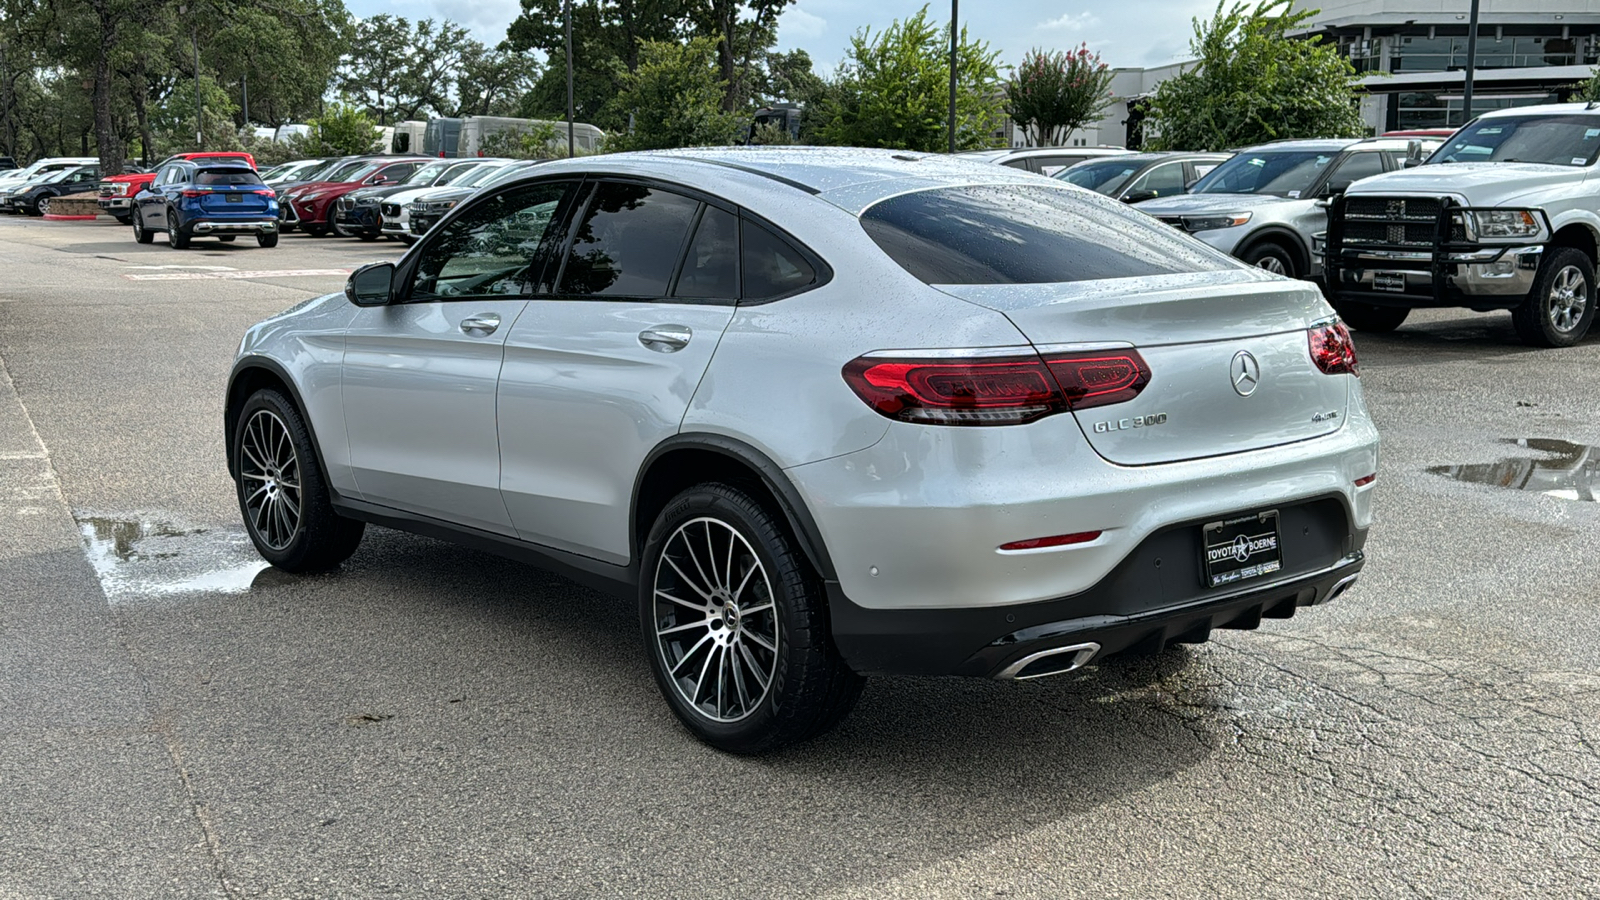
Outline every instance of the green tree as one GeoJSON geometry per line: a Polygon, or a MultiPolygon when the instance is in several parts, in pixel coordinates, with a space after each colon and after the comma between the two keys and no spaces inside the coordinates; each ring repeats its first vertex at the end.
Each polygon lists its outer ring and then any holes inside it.
{"type": "Polygon", "coordinates": [[[1104,111],[1111,101],[1110,86],[1114,74],[1097,53],[1091,53],[1084,44],[1066,52],[1029,51],[1006,84],[1007,112],[1016,123],[1024,129],[1030,146],[1062,146],[1073,131],[1103,118],[1104,111]]]}
{"type": "Polygon", "coordinates": [[[414,34],[410,22],[402,17],[380,14],[356,22],[352,30],[349,48],[341,63],[336,85],[343,95],[354,100],[381,125],[410,118],[421,105],[421,99],[407,91],[416,84],[409,76],[409,61],[414,45],[414,34]]]}
{"type": "MultiPolygon", "coordinates": [[[[865,28],[852,37],[851,45],[822,116],[827,120],[818,135],[825,143],[934,152],[946,149],[950,75],[948,27],[941,29],[930,21],[926,5],[917,14],[876,34],[865,28]]],[[[996,52],[985,42],[971,40],[963,28],[958,44],[957,149],[978,149],[992,146],[1002,117],[996,52]]]]}
{"type": "Polygon", "coordinates": [[[475,40],[470,40],[462,52],[458,77],[455,116],[511,116],[516,114],[518,101],[532,86],[539,71],[539,65],[531,52],[513,50],[505,41],[492,49],[475,40]]]}
{"type": "Polygon", "coordinates": [[[1191,50],[1198,59],[1197,68],[1161,83],[1149,104],[1146,146],[1152,150],[1221,150],[1279,139],[1359,136],[1365,131],[1354,99],[1359,77],[1347,58],[1318,36],[1302,39],[1287,36],[1321,13],[1317,9],[1293,10],[1291,0],[1260,0],[1254,7],[1222,0],[1208,23],[1195,18],[1191,50]]]}
{"type": "Polygon", "coordinates": [[[1568,99],[1574,102],[1600,102],[1600,68],[1596,68],[1592,73],[1590,78],[1585,81],[1573,86],[1573,92],[1568,99]]]}
{"type": "Polygon", "coordinates": [[[613,117],[627,120],[631,115],[632,127],[608,141],[608,150],[641,150],[730,144],[746,124],[745,116],[721,108],[727,85],[718,76],[715,40],[697,37],[685,43],[651,41],[642,45],[638,69],[622,77],[623,86],[613,103],[613,117]]]}
{"type": "Polygon", "coordinates": [[[690,20],[697,35],[713,38],[716,42],[717,61],[720,79],[724,84],[723,109],[731,111],[747,105],[754,87],[752,76],[762,57],[776,41],[777,18],[794,0],[698,0],[690,5],[690,20]]]}
{"type": "Polygon", "coordinates": [[[566,156],[567,146],[564,123],[559,129],[554,122],[539,121],[526,128],[511,128],[489,134],[480,141],[479,149],[484,155],[520,159],[547,159],[566,156]]]}
{"type": "Polygon", "coordinates": [[[329,105],[324,115],[309,120],[309,133],[292,139],[291,144],[297,155],[304,157],[352,155],[372,152],[380,139],[380,133],[365,111],[353,106],[338,103],[329,105]]]}

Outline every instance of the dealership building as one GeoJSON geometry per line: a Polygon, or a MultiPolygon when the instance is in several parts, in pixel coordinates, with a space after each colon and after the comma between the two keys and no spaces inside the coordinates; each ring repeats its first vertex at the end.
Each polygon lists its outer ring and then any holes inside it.
{"type": "MultiPolygon", "coordinates": [[[[1296,9],[1320,9],[1300,35],[1318,35],[1341,50],[1363,76],[1362,118],[1373,133],[1401,129],[1456,127],[1463,124],[1463,103],[1470,0],[1295,0],[1296,9]]],[[[1600,0],[1481,0],[1474,75],[1474,112],[1565,100],[1574,85],[1587,79],[1600,63],[1600,0]]],[[[1102,122],[1069,136],[1068,144],[1081,146],[1108,145],[1136,147],[1140,140],[1141,107],[1160,82],[1194,65],[1190,62],[1145,69],[1114,69],[1111,104],[1102,122]]],[[[1022,142],[1020,131],[1010,139],[1014,145],[1022,142]]]]}

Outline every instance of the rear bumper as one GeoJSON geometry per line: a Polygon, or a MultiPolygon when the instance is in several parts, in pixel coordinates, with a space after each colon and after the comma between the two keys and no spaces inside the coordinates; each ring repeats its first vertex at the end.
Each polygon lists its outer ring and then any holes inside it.
{"type": "Polygon", "coordinates": [[[1168,541],[1154,540],[1095,588],[1075,596],[1015,607],[932,610],[870,610],[851,602],[833,581],[828,584],[833,637],[847,664],[861,674],[950,675],[1014,679],[1026,679],[1061,673],[1125,651],[1158,652],[1169,644],[1203,642],[1214,628],[1254,629],[1265,619],[1292,617],[1300,607],[1329,602],[1353,585],[1364,564],[1364,531],[1351,534],[1351,549],[1330,564],[1258,585],[1239,586],[1208,596],[1190,596],[1150,608],[1118,613],[1103,612],[1127,605],[1129,584],[1161,565],[1168,541]]]}
{"type": "Polygon", "coordinates": [[[255,233],[268,234],[278,232],[279,222],[274,218],[263,217],[244,220],[199,219],[187,223],[186,230],[193,235],[255,233]]]}

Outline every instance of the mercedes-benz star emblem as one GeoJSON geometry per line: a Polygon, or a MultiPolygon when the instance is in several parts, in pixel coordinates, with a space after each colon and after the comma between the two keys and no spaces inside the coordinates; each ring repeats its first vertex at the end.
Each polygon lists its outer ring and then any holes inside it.
{"type": "Polygon", "coordinates": [[[1259,362],[1249,351],[1240,351],[1233,357],[1230,370],[1233,389],[1242,397],[1247,397],[1253,394],[1259,385],[1261,376],[1259,362]]]}

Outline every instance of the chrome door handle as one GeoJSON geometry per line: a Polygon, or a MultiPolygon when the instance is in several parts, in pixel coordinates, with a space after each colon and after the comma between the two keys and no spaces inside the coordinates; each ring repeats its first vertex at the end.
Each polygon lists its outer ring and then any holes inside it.
{"type": "Polygon", "coordinates": [[[500,315],[493,313],[485,313],[471,316],[462,320],[459,328],[466,333],[480,332],[484,335],[492,334],[497,330],[501,322],[500,315]]]}
{"type": "Polygon", "coordinates": [[[674,352],[687,346],[692,337],[692,331],[689,327],[680,325],[659,325],[641,332],[638,337],[639,341],[649,349],[667,353],[674,352]]]}

